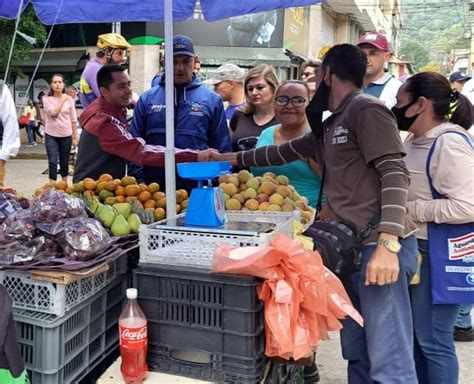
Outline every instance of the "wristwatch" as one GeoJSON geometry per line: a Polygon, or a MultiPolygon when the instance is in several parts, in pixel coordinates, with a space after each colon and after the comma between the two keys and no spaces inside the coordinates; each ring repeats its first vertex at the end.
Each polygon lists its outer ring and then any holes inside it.
{"type": "Polygon", "coordinates": [[[379,239],[377,242],[378,245],[382,245],[383,246],[389,251],[393,253],[399,253],[399,252],[401,248],[401,244],[396,240],[379,239]]]}

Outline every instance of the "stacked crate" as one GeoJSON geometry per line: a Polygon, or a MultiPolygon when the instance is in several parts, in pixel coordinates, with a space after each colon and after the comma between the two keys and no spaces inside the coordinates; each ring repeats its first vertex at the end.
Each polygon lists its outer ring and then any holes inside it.
{"type": "Polygon", "coordinates": [[[0,271],[0,281],[6,288],[13,300],[13,313],[16,329],[16,334],[24,362],[32,384],[55,384],[78,383],[105,359],[118,352],[118,319],[125,303],[125,292],[129,284],[129,276],[127,272],[127,255],[125,254],[111,264],[109,270],[65,285],[32,279],[28,273],[9,271],[0,271]]]}

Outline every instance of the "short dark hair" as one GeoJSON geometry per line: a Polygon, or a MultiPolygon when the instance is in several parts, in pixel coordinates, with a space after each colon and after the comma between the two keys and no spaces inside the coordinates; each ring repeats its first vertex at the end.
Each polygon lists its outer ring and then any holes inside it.
{"type": "Polygon", "coordinates": [[[126,68],[120,65],[116,64],[106,64],[98,71],[97,76],[97,83],[100,90],[100,87],[109,88],[110,86],[113,82],[113,73],[124,72],[126,71],[126,68]]]}
{"type": "Polygon", "coordinates": [[[310,91],[308,85],[304,82],[300,80],[286,80],[280,84],[275,93],[275,95],[285,86],[293,84],[298,85],[304,88],[309,96],[310,95],[310,91]]]}
{"type": "Polygon", "coordinates": [[[467,97],[456,93],[452,91],[450,83],[445,77],[438,73],[432,72],[421,72],[410,77],[406,82],[405,90],[411,97],[411,101],[417,100],[420,97],[424,97],[432,102],[434,113],[440,119],[448,118],[450,122],[461,126],[466,130],[471,127],[473,120],[473,109],[472,105],[467,97]]]}
{"type": "Polygon", "coordinates": [[[349,44],[340,44],[332,47],[326,54],[323,59],[322,66],[323,69],[329,67],[332,74],[335,74],[339,79],[353,83],[357,88],[361,88],[363,85],[364,77],[366,73],[367,65],[367,58],[364,52],[357,46],[349,44]]]}

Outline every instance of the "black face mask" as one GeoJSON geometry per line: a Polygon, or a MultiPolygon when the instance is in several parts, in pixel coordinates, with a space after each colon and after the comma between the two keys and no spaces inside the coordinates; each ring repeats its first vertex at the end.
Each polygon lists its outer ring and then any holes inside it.
{"type": "Polygon", "coordinates": [[[418,101],[419,100],[415,100],[410,103],[402,107],[393,107],[391,110],[392,112],[395,116],[397,121],[398,129],[401,131],[408,131],[415,121],[418,118],[419,114],[417,114],[411,117],[406,117],[405,114],[408,109],[418,101]]]}
{"type": "Polygon", "coordinates": [[[318,139],[322,139],[323,135],[323,131],[322,116],[324,111],[328,110],[329,94],[330,90],[330,86],[328,86],[324,80],[323,80],[317,89],[315,94],[311,100],[306,110],[306,114],[312,131],[318,139]]]}

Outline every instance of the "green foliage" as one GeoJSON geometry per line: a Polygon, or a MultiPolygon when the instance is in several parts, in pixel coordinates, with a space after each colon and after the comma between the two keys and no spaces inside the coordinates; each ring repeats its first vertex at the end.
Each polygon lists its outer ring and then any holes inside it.
{"type": "MultiPolygon", "coordinates": [[[[30,4],[21,16],[18,29],[22,32],[36,39],[39,47],[46,41],[47,35],[46,29],[36,17],[33,7],[30,4]]],[[[10,49],[15,28],[15,20],[0,19],[0,73],[4,74],[8,60],[10,49]]],[[[12,63],[27,60],[29,56],[29,50],[33,47],[27,42],[21,36],[17,35],[15,41],[13,53],[12,63]]],[[[11,65],[9,75],[10,79],[18,75],[22,76],[23,74],[19,67],[15,65],[11,65]]]]}
{"type": "MultiPolygon", "coordinates": [[[[443,65],[448,55],[455,49],[468,49],[470,45],[470,37],[469,0],[402,0],[401,5],[403,24],[400,36],[400,56],[405,55],[405,58],[412,60],[416,69],[420,70],[429,64],[437,63],[440,71],[444,71],[443,65]]],[[[430,64],[429,69],[434,67],[430,64]]]]}
{"type": "Polygon", "coordinates": [[[441,66],[439,63],[431,61],[425,65],[420,67],[419,70],[422,72],[428,71],[441,73],[441,66]]]}

